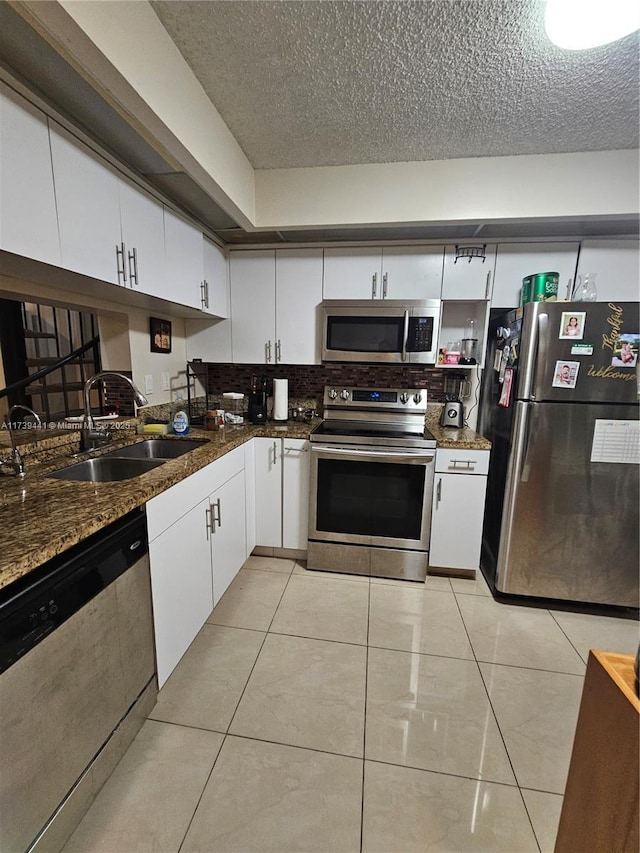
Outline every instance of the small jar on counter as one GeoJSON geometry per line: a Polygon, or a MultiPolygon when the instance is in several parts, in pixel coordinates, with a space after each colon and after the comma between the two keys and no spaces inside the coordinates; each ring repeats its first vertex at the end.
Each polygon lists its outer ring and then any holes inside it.
{"type": "Polygon", "coordinates": [[[242,426],[244,422],[244,394],[236,392],[225,392],[222,396],[226,407],[225,416],[225,422],[230,425],[237,426],[242,426]]]}
{"type": "Polygon", "coordinates": [[[205,413],[204,422],[204,429],[212,431],[219,429],[220,424],[219,419],[219,415],[218,410],[210,410],[205,413]]]}

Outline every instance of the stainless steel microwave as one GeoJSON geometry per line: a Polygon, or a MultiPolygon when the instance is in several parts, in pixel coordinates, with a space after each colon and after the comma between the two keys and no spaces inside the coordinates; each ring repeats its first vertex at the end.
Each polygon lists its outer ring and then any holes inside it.
{"type": "Polygon", "coordinates": [[[323,361],[371,362],[418,364],[436,364],[441,303],[439,299],[403,301],[397,300],[326,300],[321,305],[322,337],[321,357],[323,361]]]}

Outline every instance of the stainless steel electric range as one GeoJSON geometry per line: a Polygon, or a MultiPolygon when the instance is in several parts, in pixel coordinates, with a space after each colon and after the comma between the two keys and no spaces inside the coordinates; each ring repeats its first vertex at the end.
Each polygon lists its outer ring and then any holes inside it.
{"type": "Polygon", "coordinates": [[[326,386],[324,392],[324,419],[311,434],[311,455],[308,555],[308,568],[355,574],[424,581],[428,562],[436,440],[425,428],[427,393],[425,389],[381,389],[326,386]]]}

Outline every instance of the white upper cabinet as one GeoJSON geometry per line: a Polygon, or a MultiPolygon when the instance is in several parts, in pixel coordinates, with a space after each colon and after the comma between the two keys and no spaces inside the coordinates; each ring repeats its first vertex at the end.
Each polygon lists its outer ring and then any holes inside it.
{"type": "Polygon", "coordinates": [[[221,248],[203,236],[203,311],[221,318],[228,318],[230,314],[229,273],[227,256],[221,248]]]}
{"type": "Polygon", "coordinates": [[[407,247],[363,248],[336,248],[324,249],[323,299],[428,299],[440,297],[443,260],[443,247],[411,246],[407,247]]]}
{"type": "Polygon", "coordinates": [[[233,357],[235,363],[279,363],[316,364],[317,343],[316,310],[322,298],[322,250],[318,249],[292,250],[240,251],[230,253],[230,268],[233,357]]]}
{"type": "Polygon", "coordinates": [[[318,345],[317,336],[317,310],[322,300],[322,288],[323,256],[322,249],[301,249],[297,250],[276,250],[275,274],[276,288],[275,297],[276,301],[275,354],[277,363],[294,364],[313,364],[317,362],[318,345]]]}
{"type": "Polygon", "coordinates": [[[165,253],[163,205],[155,200],[140,189],[121,179],[119,183],[119,195],[121,222],[121,232],[124,256],[126,281],[121,282],[132,289],[151,295],[164,296],[167,288],[164,258],[165,253]]]}
{"type": "Polygon", "coordinates": [[[637,240],[599,240],[594,239],[582,241],[577,274],[596,273],[595,281],[598,301],[637,301],[640,297],[640,245],[637,240]]]}
{"type": "Polygon", "coordinates": [[[365,299],[380,298],[382,291],[382,254],[379,248],[332,248],[324,250],[323,299],[365,299]]]}
{"type": "Polygon", "coordinates": [[[119,178],[95,153],[81,144],[62,127],[51,122],[50,135],[61,250],[61,263],[64,268],[114,284],[123,283],[122,270],[126,260],[118,255],[121,245],[119,178]]]}
{"type": "Polygon", "coordinates": [[[230,256],[230,269],[233,361],[237,363],[275,363],[275,250],[253,252],[249,251],[232,252],[230,256]]]}
{"type": "Polygon", "coordinates": [[[382,298],[391,299],[440,299],[443,271],[443,246],[433,247],[385,247],[382,252],[382,298]]]}
{"type": "Polygon", "coordinates": [[[165,206],[164,211],[165,254],[166,274],[166,290],[164,298],[185,305],[201,309],[203,305],[203,233],[165,206]]]}
{"type": "Polygon", "coordinates": [[[444,268],[442,290],[442,300],[479,300],[490,299],[496,256],[496,245],[479,242],[468,242],[446,247],[444,259],[444,268]],[[480,252],[484,251],[484,260],[480,257],[474,256],[474,250],[480,252]],[[463,256],[458,256],[462,252],[463,256]],[[469,255],[464,256],[465,252],[469,255]]]}
{"type": "Polygon", "coordinates": [[[534,273],[545,272],[556,272],[560,275],[558,299],[566,299],[568,279],[573,281],[578,257],[579,243],[528,243],[498,244],[491,306],[495,308],[512,308],[520,306],[522,279],[534,273]]]}
{"type": "Polygon", "coordinates": [[[204,285],[203,292],[204,303],[203,308],[204,313],[213,315],[206,319],[187,319],[185,323],[187,359],[199,358],[204,361],[219,362],[232,362],[232,354],[230,304],[229,263],[226,255],[218,246],[206,238],[203,238],[204,285]]]}
{"type": "Polygon", "coordinates": [[[40,111],[8,90],[0,92],[0,249],[54,265],[60,265],[60,250],[52,168],[47,119],[40,111]]]}

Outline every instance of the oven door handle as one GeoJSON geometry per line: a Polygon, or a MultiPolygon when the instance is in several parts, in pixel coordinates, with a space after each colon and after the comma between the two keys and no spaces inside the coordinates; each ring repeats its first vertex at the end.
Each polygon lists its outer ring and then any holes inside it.
{"type": "Polygon", "coordinates": [[[428,464],[434,461],[434,457],[433,453],[416,452],[417,453],[407,453],[407,451],[396,451],[388,449],[378,451],[374,450],[362,450],[312,445],[312,450],[319,453],[332,455],[347,456],[409,462],[420,462],[428,464]]]}

